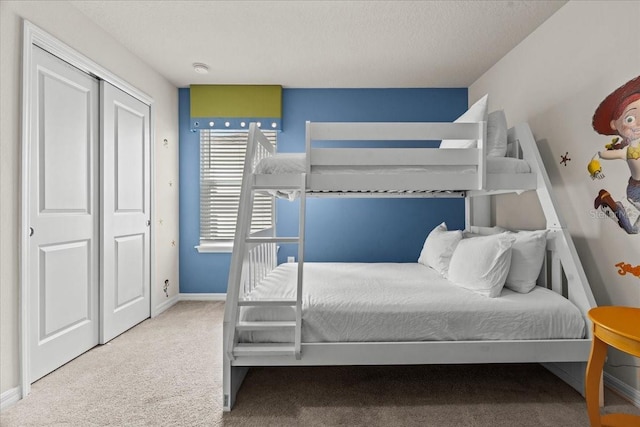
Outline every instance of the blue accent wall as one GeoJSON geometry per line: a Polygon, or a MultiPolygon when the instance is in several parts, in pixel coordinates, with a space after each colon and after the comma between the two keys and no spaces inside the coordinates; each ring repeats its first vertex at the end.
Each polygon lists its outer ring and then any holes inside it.
{"type": "MultiPolygon", "coordinates": [[[[307,199],[305,256],[307,261],[384,262],[416,262],[426,236],[431,229],[445,220],[450,229],[464,228],[464,199],[315,199],[307,199]]],[[[305,121],[420,121],[445,122],[454,120],[467,109],[467,88],[449,89],[283,89],[283,131],[278,134],[279,152],[304,152],[305,121]]],[[[194,248],[199,242],[199,134],[190,130],[189,105],[189,89],[179,89],[180,141],[180,293],[226,293],[230,254],[201,254],[194,248]]],[[[297,236],[298,218],[298,201],[279,200],[277,204],[277,226],[280,235],[297,236]]],[[[282,261],[288,256],[297,256],[296,245],[281,245],[278,258],[282,261]]]]}

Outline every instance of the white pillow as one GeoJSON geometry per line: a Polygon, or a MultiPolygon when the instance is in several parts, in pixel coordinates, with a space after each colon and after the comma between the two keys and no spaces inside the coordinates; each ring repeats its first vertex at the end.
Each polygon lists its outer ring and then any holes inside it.
{"type": "Polygon", "coordinates": [[[456,247],[462,238],[462,231],[458,230],[448,231],[445,223],[443,222],[432,230],[427,237],[423,246],[418,262],[434,269],[446,277],[451,257],[456,247]]]}
{"type": "Polygon", "coordinates": [[[512,234],[515,238],[512,250],[511,266],[504,286],[519,293],[529,293],[536,285],[536,281],[539,275],[545,255],[546,247],[546,237],[549,230],[539,230],[537,231],[522,231],[512,234]]]}
{"type": "Polygon", "coordinates": [[[505,114],[503,110],[498,110],[488,114],[487,125],[487,156],[496,157],[504,157],[507,152],[507,135],[508,129],[505,114]]]}
{"type": "Polygon", "coordinates": [[[484,236],[462,240],[457,246],[452,256],[449,267],[448,278],[452,283],[456,285],[488,297],[494,298],[499,296],[505,283],[511,262],[512,245],[515,239],[511,233],[502,233],[497,235],[484,236]]]}
{"type": "Polygon", "coordinates": [[[471,230],[467,230],[463,231],[463,238],[477,237],[482,236],[492,235],[502,233],[508,231],[508,230],[502,227],[498,226],[487,227],[477,226],[472,226],[471,230]]]}
{"type": "MultiPolygon", "coordinates": [[[[454,121],[456,123],[469,123],[487,121],[487,112],[488,94],[487,94],[470,107],[464,114],[454,121]]],[[[472,148],[477,147],[477,140],[442,140],[439,148],[472,148]]]]}
{"type": "Polygon", "coordinates": [[[521,156],[521,152],[518,144],[514,142],[508,142],[507,144],[507,148],[506,152],[505,157],[516,158],[520,158],[521,156]]]}

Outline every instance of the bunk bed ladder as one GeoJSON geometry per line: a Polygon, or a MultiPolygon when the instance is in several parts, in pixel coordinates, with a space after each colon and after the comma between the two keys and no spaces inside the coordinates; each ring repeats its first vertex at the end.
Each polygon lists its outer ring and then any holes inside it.
{"type": "MultiPolygon", "coordinates": [[[[290,188],[300,191],[299,226],[299,237],[293,237],[264,236],[256,237],[250,236],[244,239],[248,248],[257,245],[267,243],[271,244],[284,243],[298,243],[298,257],[296,299],[238,299],[238,307],[247,306],[295,306],[295,320],[259,321],[252,322],[248,321],[239,321],[239,310],[236,314],[235,336],[233,350],[233,357],[242,356],[271,356],[294,355],[298,361],[301,357],[302,304],[302,289],[304,254],[304,240],[306,197],[305,189],[306,183],[306,174],[301,174],[300,185],[290,188]],[[256,343],[237,343],[237,334],[245,331],[294,331],[294,338],[293,343],[262,344],[256,343]]],[[[248,249],[245,254],[249,255],[248,249]]]]}
{"type": "Polygon", "coordinates": [[[229,306],[225,314],[225,344],[227,357],[232,361],[237,357],[290,356],[301,357],[301,311],[302,277],[304,257],[304,223],[306,203],[306,174],[301,174],[300,181],[287,189],[300,191],[300,224],[298,237],[276,237],[275,226],[258,232],[251,233],[251,222],[253,210],[253,200],[256,192],[268,190],[254,185],[253,165],[256,150],[265,149],[261,146],[258,138],[263,136],[255,124],[251,124],[249,132],[248,142],[239,208],[238,219],[230,270],[227,302],[229,306]],[[265,278],[277,264],[277,251],[276,247],[277,243],[298,244],[298,266],[296,298],[268,299],[245,299],[246,294],[265,278]],[[252,307],[250,306],[295,307],[295,320],[259,321],[240,321],[240,307],[252,307]],[[262,344],[258,343],[237,343],[240,332],[287,331],[293,332],[293,343],[262,344]]]}

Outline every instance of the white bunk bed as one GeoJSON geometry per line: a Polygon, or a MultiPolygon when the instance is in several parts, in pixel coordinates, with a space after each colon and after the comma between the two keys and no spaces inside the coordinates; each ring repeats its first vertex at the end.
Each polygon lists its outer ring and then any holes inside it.
{"type": "Polygon", "coordinates": [[[584,388],[584,373],[591,346],[591,329],[586,313],[596,304],[567,227],[557,209],[548,177],[529,127],[525,122],[508,130],[508,139],[523,159],[488,159],[486,155],[486,123],[306,123],[306,153],[296,156],[275,154],[275,149],[254,123],[250,126],[234,249],[231,262],[224,321],[223,408],[230,411],[248,368],[256,366],[372,365],[397,364],[522,363],[541,363],[581,393],[584,388]],[[475,231],[475,222],[488,220],[487,210],[474,211],[473,197],[531,190],[537,191],[547,222],[547,254],[538,280],[539,292],[562,297],[582,318],[584,335],[563,335],[544,338],[512,336],[433,336],[426,332],[422,335],[374,337],[375,341],[347,338],[329,341],[309,333],[304,315],[311,322],[309,298],[304,301],[306,276],[318,267],[310,264],[305,269],[304,250],[306,197],[466,197],[466,230],[475,231]],[[253,194],[267,191],[273,196],[300,197],[299,236],[278,236],[274,227],[250,234],[253,194]],[[323,148],[317,145],[327,142],[366,141],[370,145],[371,141],[433,141],[443,139],[477,139],[477,147],[465,149],[411,148],[323,148]],[[277,266],[278,244],[298,244],[298,264],[277,266]],[[285,313],[283,317],[272,314],[285,313]]]}

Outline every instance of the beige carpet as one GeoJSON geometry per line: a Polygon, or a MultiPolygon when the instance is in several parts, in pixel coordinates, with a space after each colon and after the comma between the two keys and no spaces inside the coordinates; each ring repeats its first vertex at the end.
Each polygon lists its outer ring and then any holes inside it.
{"type": "MultiPolygon", "coordinates": [[[[578,393],[538,365],[473,365],[437,366],[263,368],[250,371],[239,393],[237,404],[230,414],[221,411],[221,341],[223,302],[181,302],[156,318],[148,320],[105,345],[95,348],[35,383],[29,396],[0,414],[0,424],[7,427],[16,426],[330,426],[513,426],[588,427],[584,400],[578,393]]],[[[640,410],[608,391],[605,398],[607,412],[624,411],[640,414],[640,410]]]]}

